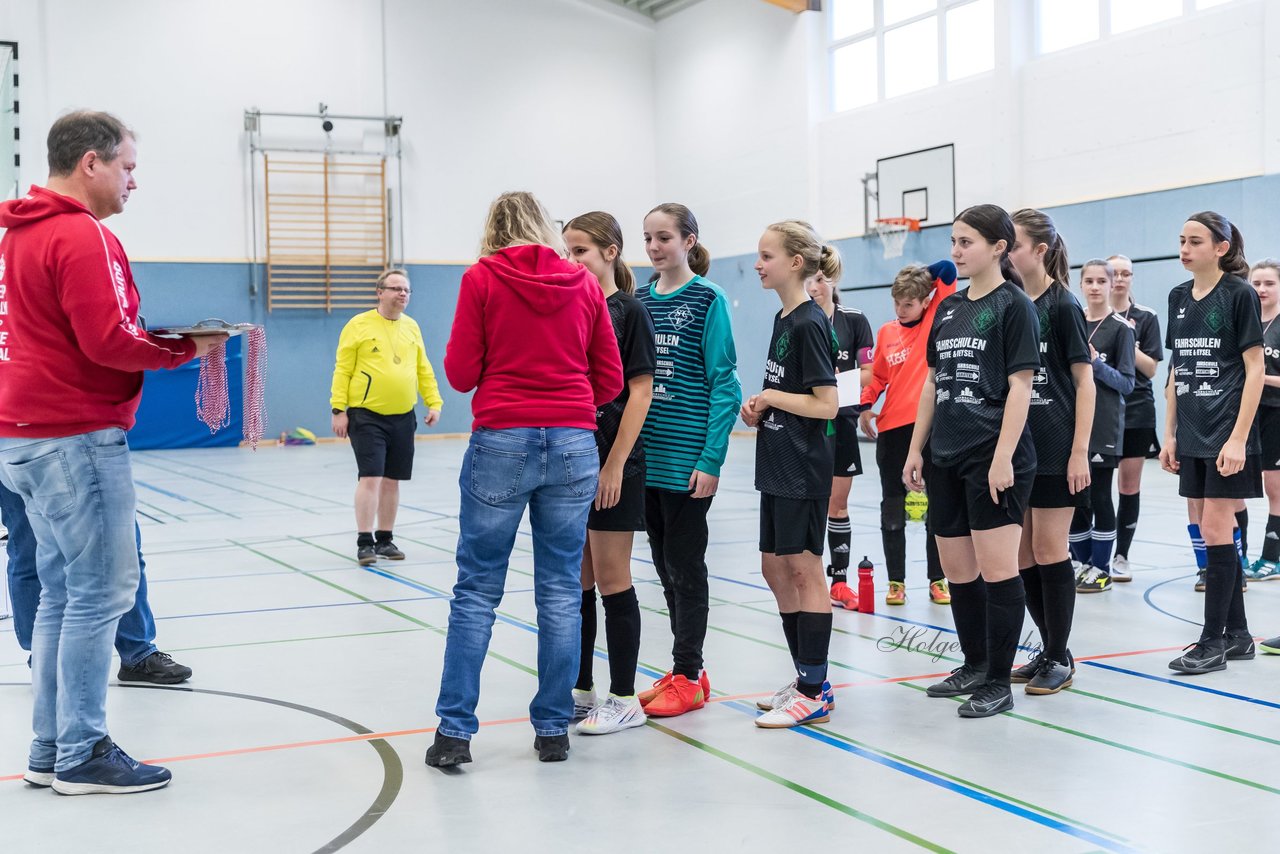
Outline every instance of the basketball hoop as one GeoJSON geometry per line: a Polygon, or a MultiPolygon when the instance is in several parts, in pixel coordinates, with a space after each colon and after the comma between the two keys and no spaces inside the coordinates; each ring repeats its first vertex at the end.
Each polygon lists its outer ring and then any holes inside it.
{"type": "Polygon", "coordinates": [[[902,256],[906,240],[910,232],[920,232],[920,220],[904,217],[876,219],[876,230],[882,242],[883,248],[883,258],[888,259],[902,256]]]}

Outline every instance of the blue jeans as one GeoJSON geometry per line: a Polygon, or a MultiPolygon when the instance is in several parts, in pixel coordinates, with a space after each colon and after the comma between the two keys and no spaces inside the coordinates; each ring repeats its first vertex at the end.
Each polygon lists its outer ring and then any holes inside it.
{"type": "MultiPolygon", "coordinates": [[[[0,482],[0,518],[9,532],[7,551],[7,571],[15,631],[21,649],[30,651],[32,647],[32,632],[39,602],[40,586],[36,563],[36,538],[27,519],[23,499],[0,482]]],[[[132,667],[158,650],[154,643],[155,622],[148,600],[145,564],[141,550],[140,530],[135,520],[135,538],[137,543],[140,578],[133,608],[121,618],[115,637],[115,646],[123,664],[132,667]]]]}
{"type": "Polygon", "coordinates": [[[65,771],[89,760],[94,745],[107,735],[105,700],[116,625],[135,599],[139,581],[136,540],[133,535],[136,507],[128,446],[123,429],[113,428],[56,439],[0,438],[0,481],[22,499],[37,543],[36,560],[41,589],[32,638],[33,727],[35,734],[29,757],[30,767],[65,771]]]}
{"type": "Polygon", "coordinates": [[[581,605],[580,567],[589,508],[595,496],[600,463],[593,432],[576,428],[515,428],[502,430],[478,429],[471,438],[460,473],[460,532],[456,556],[458,579],[453,591],[440,693],[436,707],[441,735],[469,739],[479,729],[475,711],[479,698],[481,669],[489,645],[496,610],[502,598],[509,559],[525,508],[529,508],[534,554],[534,590],[538,629],[538,690],[530,706],[530,720],[538,735],[565,735],[573,713],[572,690],[579,664],[581,605]]]}

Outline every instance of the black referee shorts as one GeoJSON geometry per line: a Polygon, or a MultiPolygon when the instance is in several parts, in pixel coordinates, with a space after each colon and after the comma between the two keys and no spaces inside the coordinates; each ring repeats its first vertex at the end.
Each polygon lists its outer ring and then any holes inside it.
{"type": "Polygon", "coordinates": [[[398,415],[383,415],[367,409],[353,407],[348,410],[348,437],[355,453],[359,477],[384,477],[395,480],[409,480],[412,475],[416,418],[414,410],[398,415]]]}

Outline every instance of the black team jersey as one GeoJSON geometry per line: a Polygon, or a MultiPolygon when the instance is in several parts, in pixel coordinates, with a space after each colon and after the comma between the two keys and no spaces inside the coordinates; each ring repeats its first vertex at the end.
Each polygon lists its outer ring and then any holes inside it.
{"type": "MultiPolygon", "coordinates": [[[[1130,308],[1120,314],[1133,330],[1138,349],[1157,363],[1163,361],[1164,355],[1161,340],[1159,317],[1153,309],[1130,302],[1130,308]]],[[[1133,390],[1125,399],[1125,428],[1153,428],[1157,426],[1152,380],[1138,371],[1135,375],[1135,385],[1133,390]]]]}
{"type": "Polygon", "coordinates": [[[1118,457],[1122,455],[1125,424],[1126,394],[1131,393],[1135,385],[1135,353],[1134,332],[1121,315],[1112,313],[1100,320],[1087,322],[1089,342],[1098,353],[1098,360],[1093,364],[1096,394],[1094,418],[1089,447],[1091,457],[1098,455],[1118,457]]]}
{"type": "MultiPolygon", "coordinates": [[[[870,323],[862,312],[854,308],[836,305],[831,321],[837,346],[835,357],[835,366],[838,372],[859,371],[863,363],[869,363],[874,345],[874,335],[870,323]]],[[[855,417],[861,407],[856,404],[840,408],[839,417],[855,417]]]]}
{"type": "MultiPolygon", "coordinates": [[[[1276,318],[1263,324],[1263,337],[1265,374],[1273,376],[1280,375],[1280,325],[1275,323],[1276,318]]],[[[1264,385],[1260,405],[1271,407],[1280,407],[1280,388],[1264,385]]]]}
{"type": "MultiPolygon", "coordinates": [[[[1039,368],[1037,313],[1034,305],[1021,289],[1007,281],[988,294],[976,300],[969,300],[969,288],[954,294],[941,303],[928,339],[926,358],[928,366],[935,370],[936,406],[930,441],[933,459],[937,465],[951,465],[968,454],[990,455],[999,437],[1011,374],[1039,368]]],[[[1029,431],[1025,426],[1014,455],[1015,471],[1035,466],[1035,452],[1029,431]]]]}
{"type": "MultiPolygon", "coordinates": [[[[648,311],[638,299],[621,291],[617,291],[607,299],[607,306],[618,343],[625,381],[629,381],[634,377],[654,374],[656,359],[654,327],[648,311]]],[[[622,391],[613,401],[598,408],[596,414],[597,429],[595,433],[601,465],[605,463],[616,439],[626,405],[629,399],[629,386],[624,384],[622,391]]],[[[644,456],[643,441],[638,435],[624,466],[623,477],[630,477],[643,471],[644,456]]]]}
{"type": "MultiPolygon", "coordinates": [[[[828,420],[803,417],[777,408],[769,408],[761,415],[756,452],[755,487],[762,493],[789,499],[825,498],[830,495],[834,454],[833,441],[828,435],[828,420]]],[[[763,388],[805,395],[816,387],[835,386],[835,341],[832,326],[822,309],[811,301],[806,301],[784,317],[780,311],[775,318],[766,364],[763,388]]]]}
{"type": "MultiPolygon", "coordinates": [[[[1170,371],[1175,387],[1177,415],[1176,437],[1178,457],[1215,459],[1233,431],[1242,400],[1245,374],[1242,352],[1261,345],[1263,340],[1258,298],[1249,283],[1236,276],[1225,274],[1207,295],[1197,301],[1192,295],[1193,282],[1188,281],[1173,288],[1169,294],[1168,325],[1165,344],[1170,353],[1170,371]]],[[[1255,423],[1246,442],[1246,454],[1260,454],[1261,450],[1255,423]]]]}
{"type": "Polygon", "coordinates": [[[1028,423],[1035,445],[1038,475],[1065,475],[1075,433],[1075,406],[1076,390],[1071,368],[1076,364],[1088,364],[1090,359],[1083,311],[1072,293],[1058,283],[1054,283],[1034,301],[1038,324],[1040,366],[1034,377],[1028,423]]]}

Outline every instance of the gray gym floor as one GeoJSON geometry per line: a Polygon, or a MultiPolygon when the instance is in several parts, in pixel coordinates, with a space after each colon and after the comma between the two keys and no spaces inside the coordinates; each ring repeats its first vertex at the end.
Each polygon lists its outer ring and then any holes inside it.
{"type": "MultiPolygon", "coordinates": [[[[171,689],[113,687],[109,694],[111,734],[133,756],[171,766],[175,781],[162,792],[123,797],[64,797],[23,785],[30,712],[29,671],[6,622],[0,622],[0,830],[6,851],[160,852],[453,851],[736,850],[795,846],[857,851],[1184,851],[1272,849],[1280,831],[1280,657],[1262,657],[1204,677],[1175,677],[1165,663],[1197,636],[1201,604],[1175,480],[1148,463],[1131,584],[1079,600],[1072,648],[1080,663],[1075,688],[1053,698],[1016,694],[1016,710],[989,720],[959,720],[955,701],[925,698],[923,687],[956,665],[949,609],[930,604],[924,582],[923,525],[909,526],[909,598],[905,607],[886,608],[878,522],[878,487],[870,445],[862,449],[872,472],[856,480],[851,498],[855,561],[865,552],[877,565],[876,615],[836,612],[831,661],[839,702],[829,725],[796,731],[762,731],[752,725],[753,702],[792,678],[776,612],[759,573],[752,439],[735,437],[711,520],[712,608],[706,654],[715,700],[704,710],[607,737],[575,737],[567,764],[538,764],[526,715],[534,684],[536,626],[527,535],[516,548],[484,678],[473,764],[452,775],[426,768],[454,566],[460,438],[421,442],[396,531],[407,561],[357,567],[350,506],[355,466],[347,446],[146,452],[133,455],[159,645],[196,671],[189,685],[171,689]]],[[[670,638],[659,588],[641,535],[633,569],[645,614],[641,686],[668,666],[670,638]]],[[[1280,634],[1280,584],[1258,583],[1245,598],[1256,637],[1280,634]]],[[[1261,543],[1266,506],[1252,501],[1252,548],[1261,543]]],[[[601,650],[596,681],[608,682],[601,650]]]]}

